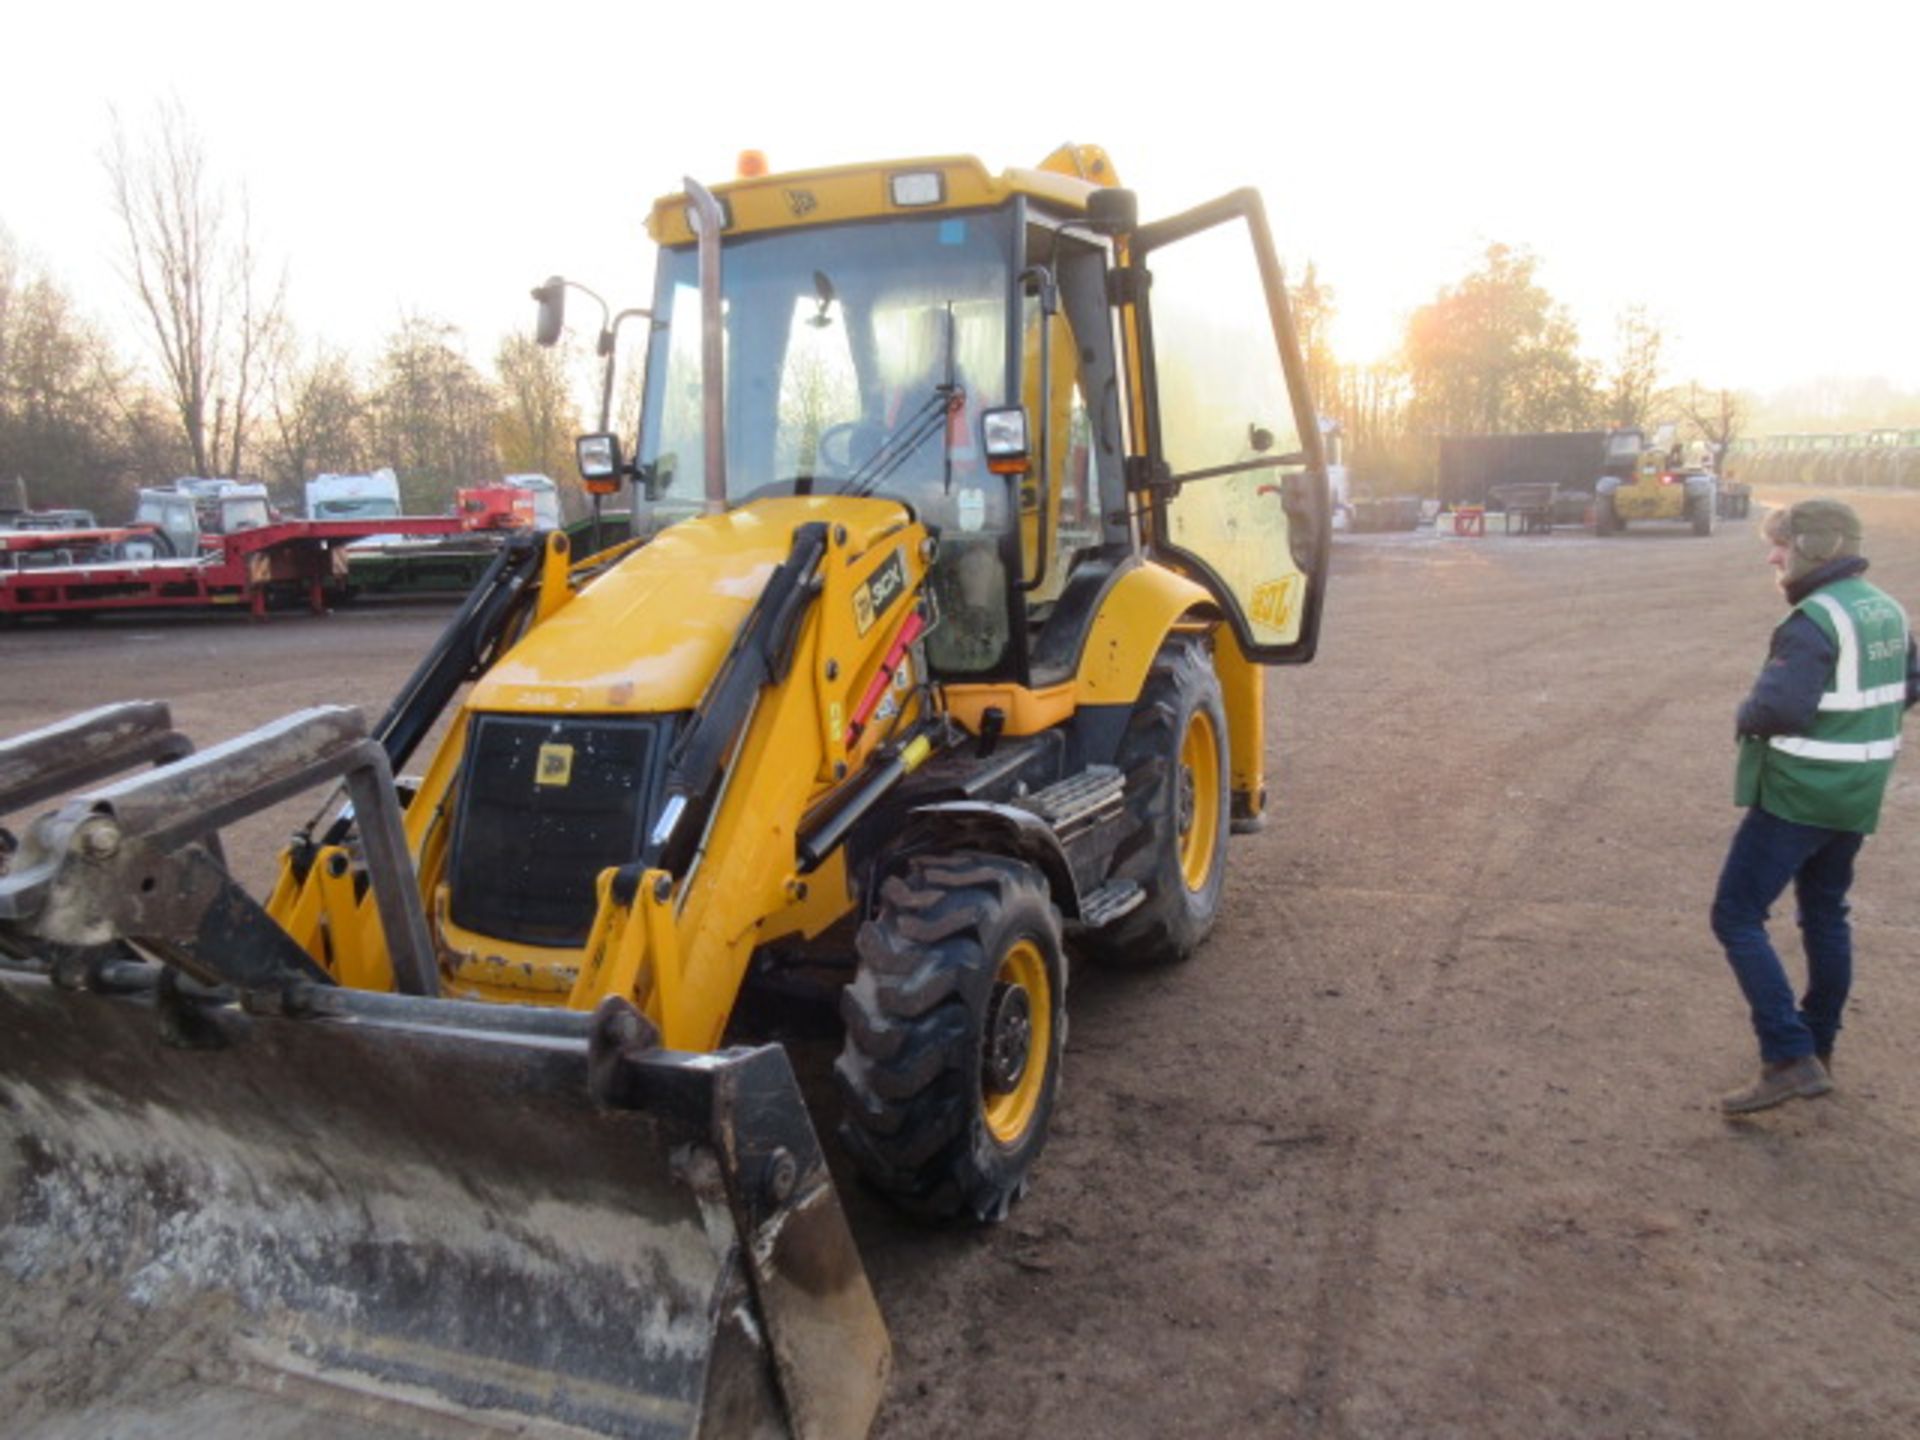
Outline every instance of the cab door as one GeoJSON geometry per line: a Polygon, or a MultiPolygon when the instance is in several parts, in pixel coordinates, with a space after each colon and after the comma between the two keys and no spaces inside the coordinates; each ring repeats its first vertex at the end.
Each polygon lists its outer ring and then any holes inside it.
{"type": "Polygon", "coordinates": [[[1329,492],[1320,429],[1306,380],[1281,273],[1258,194],[1248,189],[1135,231],[1127,251],[1132,280],[1122,286],[1122,320],[1135,359],[1137,431],[1130,483],[1145,500],[1149,542],[1160,559],[1191,575],[1215,595],[1249,660],[1271,664],[1307,662],[1316,648],[1331,532],[1329,492]]]}

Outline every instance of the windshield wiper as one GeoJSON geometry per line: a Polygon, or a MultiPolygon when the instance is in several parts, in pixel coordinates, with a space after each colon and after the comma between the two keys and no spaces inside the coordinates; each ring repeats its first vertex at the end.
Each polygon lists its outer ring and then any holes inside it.
{"type": "Polygon", "coordinates": [[[958,393],[958,386],[935,385],[931,394],[848,479],[843,493],[858,496],[868,495],[893,476],[916,453],[933,433],[945,430],[948,416],[958,393]]]}
{"type": "MultiPolygon", "coordinates": [[[[944,305],[945,333],[942,380],[932,387],[932,393],[850,478],[844,494],[867,495],[898,471],[937,428],[945,437],[949,433],[948,418],[962,396],[955,374],[955,320],[951,300],[944,305]]],[[[943,494],[952,492],[952,449],[943,437],[943,494]]]]}

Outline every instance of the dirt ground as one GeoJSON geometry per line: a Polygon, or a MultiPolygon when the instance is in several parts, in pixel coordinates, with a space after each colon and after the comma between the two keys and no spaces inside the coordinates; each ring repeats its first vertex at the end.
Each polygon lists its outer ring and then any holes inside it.
{"type": "MultiPolygon", "coordinates": [[[[1065,1086],[1032,1192],[1001,1228],[926,1234],[847,1184],[849,1210],[897,1350],[880,1437],[1188,1436],[1464,1437],[1909,1436],[1920,1430],[1920,1074],[1911,1060],[1920,1007],[1920,761],[1908,759],[1855,885],[1857,982],[1832,1096],[1729,1124],[1712,1105],[1756,1064],[1742,1005],[1705,923],[1712,886],[1731,830],[1732,719],[1782,609],[1750,524],[1703,539],[1647,526],[1620,537],[1341,537],[1319,661],[1274,677],[1268,717],[1274,817],[1264,834],[1235,839],[1221,925],[1189,964],[1153,975],[1073,974],[1065,1086]]],[[[322,700],[380,708],[449,612],[397,605],[312,619],[111,622],[0,633],[0,734],[113,698],[161,697],[202,744],[322,700]]],[[[1920,615],[1920,496],[1860,495],[1876,579],[1920,615]]],[[[262,881],[283,816],[231,845],[262,881]]]]}

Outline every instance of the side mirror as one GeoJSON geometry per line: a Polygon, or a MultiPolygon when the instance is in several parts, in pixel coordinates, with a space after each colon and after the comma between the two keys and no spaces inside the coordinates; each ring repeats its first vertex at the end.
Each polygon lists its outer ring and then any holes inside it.
{"type": "Polygon", "coordinates": [[[564,294],[566,281],[561,276],[552,276],[543,284],[533,289],[531,293],[539,305],[535,331],[536,343],[543,347],[551,347],[558,342],[564,325],[564,294]]]}
{"type": "Polygon", "coordinates": [[[576,456],[579,470],[588,493],[598,495],[617,495],[626,472],[617,435],[610,432],[599,432],[578,437],[576,441],[576,456]]]}
{"type": "Polygon", "coordinates": [[[1129,189],[1110,187],[1094,190],[1087,198],[1087,221],[1089,228],[1103,235],[1116,236],[1127,234],[1137,228],[1138,218],[1137,195],[1129,189]]]}

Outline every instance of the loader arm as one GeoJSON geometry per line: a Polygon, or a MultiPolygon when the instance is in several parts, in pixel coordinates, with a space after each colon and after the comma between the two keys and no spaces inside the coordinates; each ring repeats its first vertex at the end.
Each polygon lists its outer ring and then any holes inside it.
{"type": "MultiPolygon", "coordinates": [[[[414,892],[396,795],[384,748],[368,739],[358,711],[326,706],[298,713],[240,738],[82,795],[34,822],[0,885],[0,919],[14,953],[31,944],[53,957],[102,951],[123,943],[175,966],[204,984],[259,992],[333,980],[232,878],[202,840],[228,823],[330,780],[343,780],[354,805],[356,827],[374,878],[370,899],[380,915],[391,982],[405,993],[432,995],[438,987],[430,940],[414,892]]],[[[0,750],[20,756],[21,741],[0,750]]]]}
{"type": "Polygon", "coordinates": [[[553,588],[543,578],[543,567],[550,552],[565,558],[569,546],[564,534],[547,535],[515,534],[505,541],[454,617],[392,701],[373,731],[396,770],[406,763],[451,702],[459,686],[483,671],[523,617],[526,602],[553,588]]]}
{"type": "Polygon", "coordinates": [[[798,518],[786,560],[770,574],[670,758],[660,818],[639,861],[602,876],[594,922],[566,1002],[589,1010],[611,996],[629,1000],[643,1011],[671,1048],[709,1050],[720,1044],[754,950],[766,939],[789,930],[818,931],[853,907],[843,867],[823,864],[834,847],[818,845],[824,816],[867,804],[924,759],[932,745],[905,746],[923,716],[924,663],[913,644],[924,622],[918,607],[932,547],[924,530],[888,501],[827,499],[766,502],[772,514],[842,516],[826,523],[798,518]]]}

